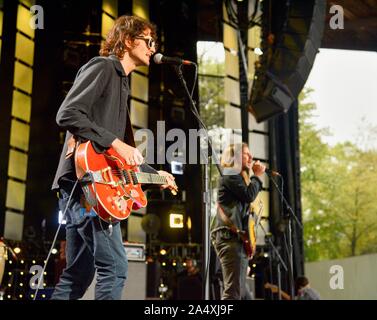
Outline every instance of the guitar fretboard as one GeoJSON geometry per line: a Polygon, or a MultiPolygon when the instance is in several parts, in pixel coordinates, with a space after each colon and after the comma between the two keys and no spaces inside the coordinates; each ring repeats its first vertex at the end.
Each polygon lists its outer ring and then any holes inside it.
{"type": "Polygon", "coordinates": [[[159,185],[167,184],[167,180],[166,177],[156,174],[147,173],[143,172],[133,172],[131,171],[130,173],[134,181],[134,182],[144,184],[161,184],[159,185]]]}

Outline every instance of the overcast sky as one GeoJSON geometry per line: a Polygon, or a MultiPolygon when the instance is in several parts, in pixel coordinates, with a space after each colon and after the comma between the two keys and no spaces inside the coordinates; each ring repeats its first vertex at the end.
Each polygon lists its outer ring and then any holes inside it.
{"type": "MultiPolygon", "coordinates": [[[[323,139],[328,143],[333,144],[337,142],[350,141],[355,141],[358,126],[365,126],[367,122],[371,125],[377,126],[377,52],[371,52],[344,50],[321,49],[317,56],[311,72],[305,86],[315,90],[310,96],[308,100],[316,103],[317,107],[315,122],[319,128],[328,127],[333,136],[323,139]]],[[[372,147],[377,149],[377,141],[369,141],[372,147]]]]}

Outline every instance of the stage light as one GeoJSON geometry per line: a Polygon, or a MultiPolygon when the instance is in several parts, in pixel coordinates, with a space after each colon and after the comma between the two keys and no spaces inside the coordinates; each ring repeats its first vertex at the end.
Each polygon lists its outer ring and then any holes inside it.
{"type": "Polygon", "coordinates": [[[252,278],[255,278],[255,274],[252,274],[252,278]]]}
{"type": "Polygon", "coordinates": [[[19,247],[15,247],[17,248],[14,248],[14,252],[17,254],[18,254],[22,251],[21,250],[19,247]]]}
{"type": "Polygon", "coordinates": [[[61,224],[66,224],[66,219],[63,219],[62,211],[60,210],[59,209],[58,218],[58,223],[61,224]]]}
{"type": "Polygon", "coordinates": [[[166,263],[164,262],[163,261],[162,266],[166,266],[166,263]]]}
{"type": "Polygon", "coordinates": [[[51,252],[53,255],[57,254],[58,250],[55,248],[54,249],[53,248],[51,252]]]}
{"type": "Polygon", "coordinates": [[[185,267],[186,265],[186,261],[185,263],[184,261],[182,265],[185,267]]]}
{"type": "Polygon", "coordinates": [[[32,264],[35,264],[37,262],[34,260],[32,260],[32,264]]]}
{"type": "Polygon", "coordinates": [[[258,47],[254,49],[254,53],[257,55],[263,55],[263,50],[262,52],[261,48],[258,47]]]}
{"type": "Polygon", "coordinates": [[[167,251],[165,249],[161,249],[160,251],[160,255],[166,255],[167,251]]]}
{"type": "Polygon", "coordinates": [[[11,299],[11,296],[9,295],[6,296],[8,297],[6,298],[11,299]]]}
{"type": "Polygon", "coordinates": [[[19,286],[22,287],[23,287],[23,283],[20,283],[19,286]]]}
{"type": "Polygon", "coordinates": [[[8,272],[8,275],[11,276],[12,274],[12,272],[8,272]]]}
{"type": "Polygon", "coordinates": [[[268,258],[269,254],[268,256],[268,253],[264,253],[264,257],[267,258],[268,258]]]}
{"type": "Polygon", "coordinates": [[[161,282],[160,287],[164,287],[164,284],[162,283],[161,282]]]}
{"type": "Polygon", "coordinates": [[[32,294],[29,296],[32,298],[34,298],[34,295],[32,294]]]}
{"type": "Polygon", "coordinates": [[[167,292],[168,288],[168,287],[162,284],[158,290],[161,294],[162,293],[167,292]]]}
{"type": "Polygon", "coordinates": [[[177,264],[175,261],[171,264],[174,266],[178,265],[177,264]]]}
{"type": "Polygon", "coordinates": [[[183,170],[183,163],[176,161],[171,161],[171,172],[172,174],[181,175],[184,173],[183,170]]]}
{"type": "Polygon", "coordinates": [[[183,228],[183,214],[178,214],[172,213],[168,216],[170,216],[170,228],[183,228]]]}
{"type": "Polygon", "coordinates": [[[8,287],[11,287],[12,286],[9,282],[8,285],[8,287]]]}
{"type": "Polygon", "coordinates": [[[254,264],[251,266],[255,268],[256,266],[256,264],[254,264]]]}
{"type": "Polygon", "coordinates": [[[24,296],[21,294],[20,293],[19,298],[22,298],[24,296]]]}
{"type": "Polygon", "coordinates": [[[9,264],[12,264],[12,262],[13,261],[9,260],[9,264]]]}
{"type": "Polygon", "coordinates": [[[192,226],[192,224],[190,216],[189,216],[187,220],[187,227],[189,231],[191,230],[192,226]]]}
{"type": "Polygon", "coordinates": [[[20,275],[24,275],[24,272],[20,272],[20,275]]]}
{"type": "Polygon", "coordinates": [[[24,260],[21,260],[20,263],[23,264],[24,264],[24,260]]]}
{"type": "Polygon", "coordinates": [[[44,294],[42,294],[42,298],[45,298],[47,296],[44,294]]]}
{"type": "Polygon", "coordinates": [[[47,272],[44,272],[44,275],[47,275],[47,272]]]}

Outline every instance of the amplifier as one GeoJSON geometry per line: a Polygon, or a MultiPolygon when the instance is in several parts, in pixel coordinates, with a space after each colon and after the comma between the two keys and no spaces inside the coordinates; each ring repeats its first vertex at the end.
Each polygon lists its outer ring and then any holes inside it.
{"type": "Polygon", "coordinates": [[[129,261],[145,261],[145,244],[141,243],[124,243],[124,248],[125,248],[128,260],[129,261]]]}

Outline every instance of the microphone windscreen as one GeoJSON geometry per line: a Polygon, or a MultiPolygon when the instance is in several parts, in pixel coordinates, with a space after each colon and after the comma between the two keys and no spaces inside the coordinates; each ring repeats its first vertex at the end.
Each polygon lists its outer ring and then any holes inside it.
{"type": "Polygon", "coordinates": [[[163,55],[160,53],[158,53],[154,55],[153,59],[156,64],[161,64],[162,62],[163,55]]]}

